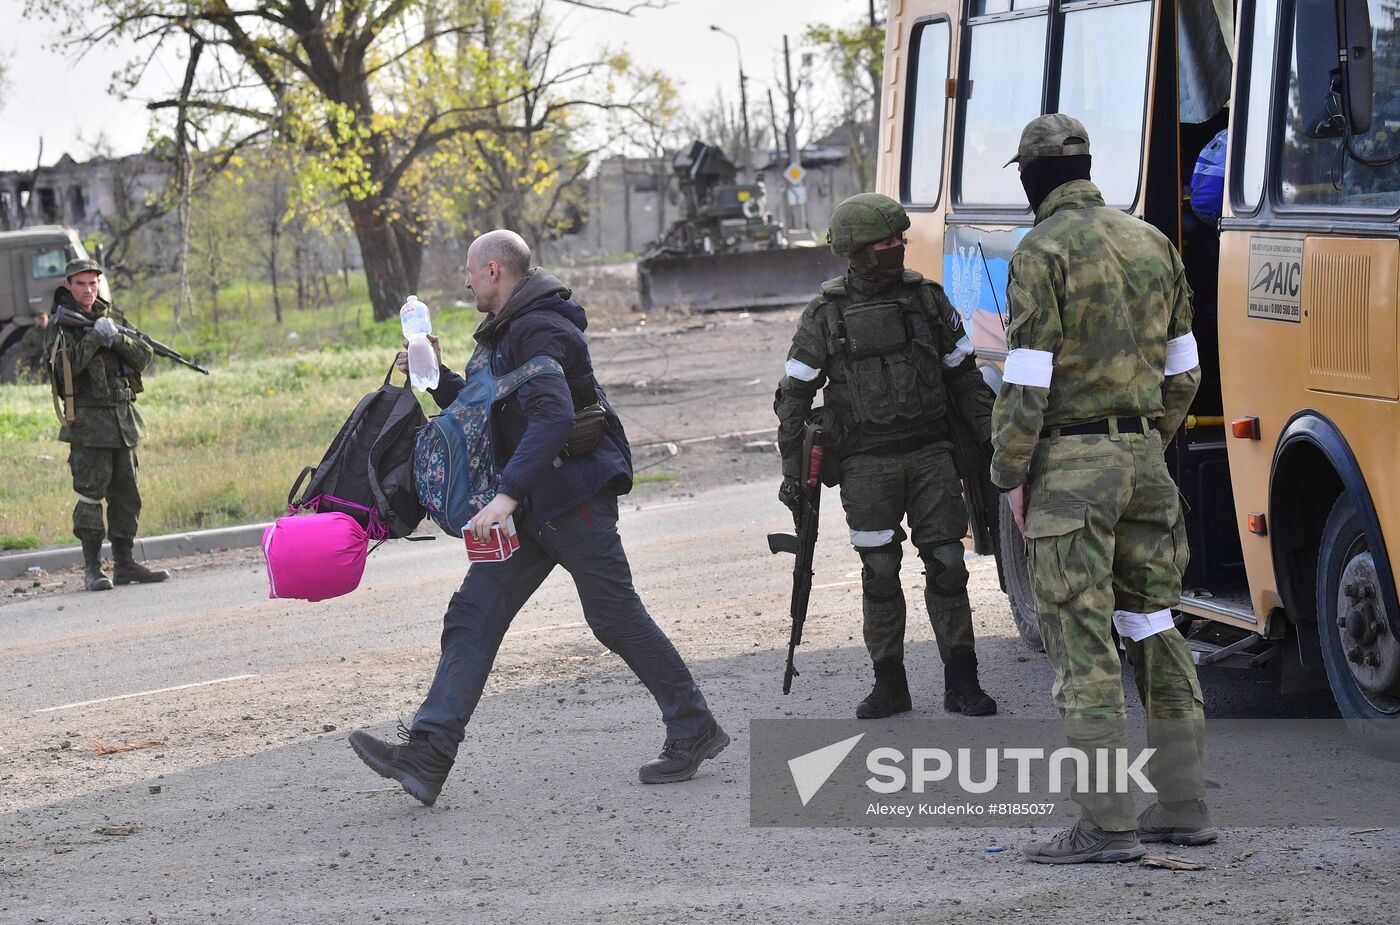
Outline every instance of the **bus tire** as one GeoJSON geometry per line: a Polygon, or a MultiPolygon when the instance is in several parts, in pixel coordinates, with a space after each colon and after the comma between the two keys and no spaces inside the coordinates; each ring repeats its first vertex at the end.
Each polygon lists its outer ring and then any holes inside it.
{"type": "Polygon", "coordinates": [[[1044,652],[1043,640],[1039,629],[1037,608],[1030,576],[1025,540],[1012,515],[1008,501],[1003,493],[998,506],[998,524],[1003,571],[1013,619],[1021,638],[1032,651],[1044,652]]]}
{"type": "Polygon", "coordinates": [[[1371,556],[1370,545],[1356,503],[1344,492],[1333,506],[1323,530],[1319,548],[1316,587],[1319,642],[1328,682],[1340,713],[1365,751],[1393,760],[1400,760],[1400,644],[1386,610],[1386,597],[1371,556]]]}

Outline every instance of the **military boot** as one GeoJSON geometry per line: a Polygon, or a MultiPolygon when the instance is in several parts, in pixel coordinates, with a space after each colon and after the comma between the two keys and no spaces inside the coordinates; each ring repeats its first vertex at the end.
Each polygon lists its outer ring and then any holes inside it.
{"type": "Polygon", "coordinates": [[[874,663],[875,684],[871,692],[856,708],[857,719],[878,719],[910,711],[912,704],[903,662],[883,660],[874,663]]]}
{"type": "Polygon", "coordinates": [[[96,591],[111,590],[113,586],[111,578],[103,571],[100,556],[102,541],[101,537],[83,537],[82,546],[84,558],[84,583],[86,591],[96,591]]]}
{"type": "Polygon", "coordinates": [[[968,648],[959,648],[952,652],[945,666],[945,711],[961,713],[968,716],[994,715],[997,711],[996,702],[980,688],[975,650],[968,648]]]}
{"type": "Polygon", "coordinates": [[[435,749],[424,732],[412,730],[400,723],[398,727],[399,744],[377,739],[361,729],[352,732],[349,737],[351,747],[364,763],[381,776],[399,782],[405,791],[425,805],[433,806],[454,764],[454,758],[444,755],[435,749]]]}
{"type": "Polygon", "coordinates": [[[1049,841],[1032,843],[1023,848],[1023,853],[1030,862],[1046,864],[1108,863],[1140,860],[1147,852],[1140,842],[1135,831],[1112,832],[1101,829],[1091,820],[1083,817],[1074,827],[1059,833],[1049,841]]]}
{"type": "Polygon", "coordinates": [[[696,737],[684,739],[667,739],[658,758],[648,762],[639,769],[639,780],[646,784],[660,784],[686,781],[695,776],[702,761],[716,757],[731,741],[730,736],[712,719],[696,737]]]}
{"type": "Polygon", "coordinates": [[[1137,817],[1139,839],[1145,843],[1167,843],[1183,846],[1198,846],[1215,842],[1218,838],[1218,830],[1214,827],[1204,802],[1199,800],[1178,802],[1158,802],[1151,805],[1137,817]]]}
{"type": "Polygon", "coordinates": [[[114,559],[114,580],[116,585],[124,585],[132,583],[155,583],[164,581],[171,576],[167,570],[151,570],[136,562],[133,557],[133,540],[113,538],[111,541],[114,559]]]}

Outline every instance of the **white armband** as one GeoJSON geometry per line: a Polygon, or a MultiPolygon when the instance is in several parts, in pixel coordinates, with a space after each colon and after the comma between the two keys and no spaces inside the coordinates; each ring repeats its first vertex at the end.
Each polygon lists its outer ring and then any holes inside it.
{"type": "Polygon", "coordinates": [[[1199,366],[1198,347],[1193,333],[1189,333],[1167,341],[1167,348],[1165,368],[1165,376],[1172,376],[1189,371],[1199,366]]]}
{"type": "Polygon", "coordinates": [[[874,531],[863,531],[849,530],[852,545],[858,549],[867,549],[885,546],[894,541],[894,529],[874,531]]]}
{"type": "Polygon", "coordinates": [[[1008,383],[1049,389],[1051,383],[1054,365],[1052,352],[1023,348],[1011,350],[1005,361],[1003,381],[1008,383]]]}
{"type": "Polygon", "coordinates": [[[951,369],[959,366],[966,358],[974,353],[974,347],[969,337],[965,335],[958,340],[953,350],[943,356],[942,361],[944,366],[951,369]]]}
{"type": "Polygon", "coordinates": [[[820,374],[820,370],[795,359],[788,359],[785,365],[785,375],[791,378],[806,382],[814,381],[820,374]]]}

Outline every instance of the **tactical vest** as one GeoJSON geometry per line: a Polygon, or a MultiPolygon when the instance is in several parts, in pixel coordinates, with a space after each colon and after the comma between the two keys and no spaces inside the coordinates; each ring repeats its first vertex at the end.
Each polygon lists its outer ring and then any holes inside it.
{"type": "Polygon", "coordinates": [[[855,302],[842,277],[822,284],[827,333],[828,381],[824,390],[825,406],[836,416],[838,425],[847,435],[896,436],[942,419],[947,406],[938,336],[931,323],[929,304],[922,291],[923,277],[907,270],[901,285],[886,298],[855,302]]]}
{"type": "MultiPolygon", "coordinates": [[[[84,407],[108,407],[135,400],[135,396],[144,390],[140,372],[131,369],[112,348],[100,349],[83,370],[73,372],[70,337],[81,338],[85,332],[77,331],[70,334],[54,325],[58,332],[53,341],[50,362],[55,409],[63,423],[72,425],[75,420],[74,409],[84,407]]],[[[114,322],[125,325],[124,315],[112,308],[106,313],[114,322]]]]}

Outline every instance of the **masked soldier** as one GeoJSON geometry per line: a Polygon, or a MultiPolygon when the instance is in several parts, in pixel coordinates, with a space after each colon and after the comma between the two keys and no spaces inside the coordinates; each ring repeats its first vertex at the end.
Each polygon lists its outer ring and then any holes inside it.
{"type": "Polygon", "coordinates": [[[863,637],[873,662],[875,685],[855,711],[858,718],[883,718],[913,708],[903,662],[906,605],[900,578],[904,517],[926,570],[925,600],[944,667],[945,709],[970,715],[995,714],[996,704],[979,686],[962,541],[969,522],[952,456],[948,414],[961,413],[978,440],[988,440],[993,394],[979,373],[960,316],[938,284],[904,268],[904,236],[911,222],[902,207],[887,196],[866,193],[846,199],[833,213],[827,238],[833,252],[851,263],[846,276],[828,281],[802,314],[775,401],[784,466],[779,498],[794,509],[800,495],[802,430],[818,390],[824,390],[823,423],[828,430],[827,467],[836,461],[851,541],[862,560],[863,637]]]}
{"type": "Polygon", "coordinates": [[[1147,716],[1149,742],[1158,750],[1146,768],[1160,799],[1137,819],[1123,777],[1103,781],[1091,769],[1088,788],[1073,795],[1083,811],[1077,825],[1051,840],[1026,847],[1028,859],[1046,864],[1136,860],[1146,852],[1140,841],[1203,844],[1217,839],[1201,797],[1202,700],[1190,651],[1171,619],[1189,554],[1177,492],[1162,451],[1180,426],[1201,379],[1192,327],[1191,293],[1180,258],[1169,240],[1152,226],[1107,205],[1090,178],[1089,138],[1083,125],[1073,117],[1051,113],[1026,125],[1015,158],[1036,221],[1011,258],[1007,291],[1010,322],[1004,384],[995,406],[992,482],[1009,491],[1012,510],[1026,537],[1041,632],[1056,673],[1054,699],[1065,720],[1069,744],[1088,753],[1125,747],[1125,709],[1115,628],[1127,653],[1147,716]]]}
{"type": "Polygon", "coordinates": [[[51,364],[56,407],[63,425],[58,439],[70,443],[69,464],[78,500],[73,513],[73,531],[82,544],[85,568],[85,586],[88,591],[110,590],[116,584],[159,582],[170,577],[166,570],[150,570],[133,560],[133,547],[141,506],[137,480],[137,446],[145,425],[134,403],[142,388],[141,374],[153,357],[152,349],[141,340],[123,334],[117,325],[125,325],[124,316],[98,294],[103,268],[93,260],[79,259],[68,262],[65,283],[55,291],[55,304],[95,321],[90,327],[57,326],[51,364]],[[105,536],[110,537],[115,565],[112,577],[103,572],[99,554],[105,536]],[[104,523],[103,500],[108,504],[104,523]]]}

